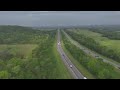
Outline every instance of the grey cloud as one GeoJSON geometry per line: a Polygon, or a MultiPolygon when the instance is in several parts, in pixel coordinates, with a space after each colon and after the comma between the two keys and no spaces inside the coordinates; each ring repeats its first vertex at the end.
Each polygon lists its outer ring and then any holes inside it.
{"type": "Polygon", "coordinates": [[[0,24],[7,24],[12,25],[10,24],[15,25],[13,24],[17,25],[32,26],[50,25],[61,25],[59,24],[64,25],[73,25],[71,24],[77,25],[75,24],[80,25],[82,25],[99,24],[97,25],[102,24],[120,24],[120,12],[118,11],[0,11],[0,24]]]}

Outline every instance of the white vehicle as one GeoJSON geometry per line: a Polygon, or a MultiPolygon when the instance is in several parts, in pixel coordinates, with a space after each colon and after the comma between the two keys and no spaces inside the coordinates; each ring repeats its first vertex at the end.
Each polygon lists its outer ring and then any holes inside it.
{"type": "Polygon", "coordinates": [[[84,79],[87,79],[85,76],[84,79]]]}
{"type": "Polygon", "coordinates": [[[70,68],[72,68],[72,65],[70,65],[70,68]]]}
{"type": "Polygon", "coordinates": [[[60,42],[58,42],[58,45],[60,45],[60,42]]]}

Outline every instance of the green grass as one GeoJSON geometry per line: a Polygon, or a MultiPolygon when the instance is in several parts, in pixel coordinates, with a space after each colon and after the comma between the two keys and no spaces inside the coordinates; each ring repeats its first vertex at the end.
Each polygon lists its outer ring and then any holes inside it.
{"type": "MultiPolygon", "coordinates": [[[[95,42],[98,42],[102,45],[113,49],[119,53],[118,50],[119,52],[120,46],[120,40],[111,40],[105,37],[102,37],[102,34],[97,33],[84,29],[86,30],[76,29],[78,30],[74,30],[68,29],[71,31],[75,32],[76,33],[83,34],[88,37],[93,38],[95,40],[97,41],[95,42]]],[[[104,55],[97,53],[97,54],[105,59],[106,59],[112,62],[113,63],[118,64],[116,65],[120,65],[120,63],[110,58],[104,56],[104,55]]],[[[96,53],[96,52],[80,44],[79,45],[87,49],[91,52],[96,53]]],[[[76,42],[75,40],[74,44],[76,42]]]]}
{"type": "Polygon", "coordinates": [[[89,79],[95,79],[95,77],[86,69],[76,60],[75,60],[68,50],[66,49],[62,40],[61,41],[62,47],[65,52],[70,59],[71,61],[78,69],[83,75],[89,79]]]}
{"type": "Polygon", "coordinates": [[[87,30],[83,30],[77,29],[79,30],[73,30],[73,32],[81,34],[83,34],[88,37],[93,38],[95,41],[104,46],[111,48],[119,53],[120,53],[120,40],[113,40],[109,39],[106,37],[102,37],[102,34],[94,32],[87,30]]]}
{"type": "Polygon", "coordinates": [[[119,53],[120,53],[120,40],[103,40],[105,41],[101,41],[101,44],[108,47],[113,49],[119,53]]]}
{"type": "Polygon", "coordinates": [[[33,52],[31,51],[37,47],[37,45],[35,44],[21,44],[13,45],[9,45],[5,44],[7,45],[0,45],[0,51],[5,50],[9,48],[10,52],[15,54],[18,53],[24,55],[26,59],[29,55],[30,57],[30,54],[33,52]]]}

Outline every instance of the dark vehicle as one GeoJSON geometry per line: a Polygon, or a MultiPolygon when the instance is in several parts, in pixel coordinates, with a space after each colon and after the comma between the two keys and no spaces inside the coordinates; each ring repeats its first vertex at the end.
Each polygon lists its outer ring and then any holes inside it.
{"type": "Polygon", "coordinates": [[[97,58],[99,58],[99,56],[94,56],[97,58]]]}

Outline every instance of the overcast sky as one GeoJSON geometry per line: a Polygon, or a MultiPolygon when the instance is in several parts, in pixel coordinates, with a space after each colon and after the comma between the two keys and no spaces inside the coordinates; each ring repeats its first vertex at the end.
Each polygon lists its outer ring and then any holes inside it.
{"type": "Polygon", "coordinates": [[[34,26],[51,25],[56,25],[54,26],[59,25],[94,25],[98,24],[96,25],[113,24],[120,24],[120,11],[0,11],[0,25],[17,25],[30,26],[34,26]]]}

